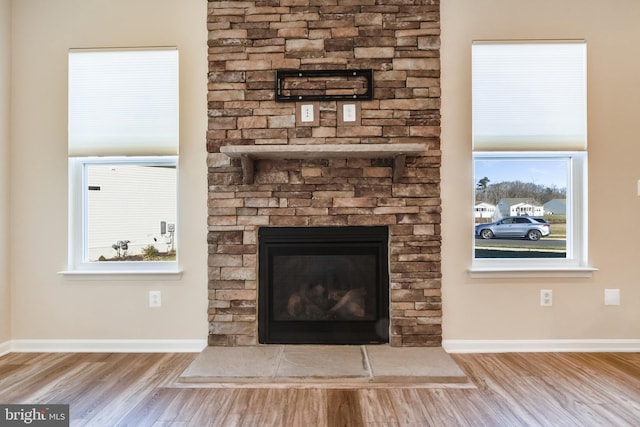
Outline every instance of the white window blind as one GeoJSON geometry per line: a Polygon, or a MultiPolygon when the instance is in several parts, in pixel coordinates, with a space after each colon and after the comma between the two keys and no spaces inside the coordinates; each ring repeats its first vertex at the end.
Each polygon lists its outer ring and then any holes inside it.
{"type": "Polygon", "coordinates": [[[585,150],[587,137],[586,116],[586,42],[535,42],[519,43],[475,42],[472,47],[473,144],[475,150],[585,150]]]}
{"type": "Polygon", "coordinates": [[[73,50],[69,51],[69,156],[176,155],[178,150],[178,52],[175,48],[159,49],[73,50]]]}

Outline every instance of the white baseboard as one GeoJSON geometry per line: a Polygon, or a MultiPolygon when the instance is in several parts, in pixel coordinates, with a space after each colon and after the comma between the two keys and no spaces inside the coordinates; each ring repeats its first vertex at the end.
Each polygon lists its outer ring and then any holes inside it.
{"type": "MultiPolygon", "coordinates": [[[[76,340],[14,340],[9,342],[9,352],[98,352],[121,353],[178,353],[201,352],[207,345],[207,339],[197,340],[166,340],[162,339],[152,340],[111,340],[80,339],[76,340]]],[[[2,354],[2,348],[0,345],[0,354],[2,354]]]]}
{"type": "MultiPolygon", "coordinates": [[[[79,352],[150,353],[194,353],[201,352],[207,345],[207,340],[201,340],[16,340],[0,343],[0,356],[13,352],[79,352]]],[[[614,340],[605,339],[601,340],[444,340],[442,346],[449,353],[498,353],[521,352],[640,352],[640,339],[632,340],[614,340]]]]}
{"type": "Polygon", "coordinates": [[[551,340],[443,340],[443,348],[450,353],[497,353],[520,352],[640,352],[640,339],[616,340],[611,339],[577,340],[553,339],[551,340]]]}
{"type": "Polygon", "coordinates": [[[1,357],[11,352],[11,342],[9,341],[5,342],[0,343],[0,357],[1,357]]]}

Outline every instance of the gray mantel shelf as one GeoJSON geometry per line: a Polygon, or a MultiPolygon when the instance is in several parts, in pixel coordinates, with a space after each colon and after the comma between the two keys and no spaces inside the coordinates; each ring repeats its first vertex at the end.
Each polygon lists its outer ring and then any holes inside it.
{"type": "Polygon", "coordinates": [[[398,182],[404,172],[406,155],[419,155],[427,150],[427,145],[420,143],[400,143],[398,144],[329,144],[307,145],[230,145],[221,147],[220,152],[232,158],[240,158],[242,162],[244,184],[253,184],[253,160],[258,159],[306,159],[329,158],[394,158],[393,173],[393,182],[398,182]]]}

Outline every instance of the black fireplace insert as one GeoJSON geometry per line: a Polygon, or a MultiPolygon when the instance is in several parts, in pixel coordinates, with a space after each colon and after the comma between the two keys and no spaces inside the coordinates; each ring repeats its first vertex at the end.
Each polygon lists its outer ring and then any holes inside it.
{"type": "Polygon", "coordinates": [[[350,227],[267,227],[259,229],[259,279],[258,330],[260,343],[297,344],[354,344],[387,343],[389,339],[389,308],[388,227],[350,227]]]}

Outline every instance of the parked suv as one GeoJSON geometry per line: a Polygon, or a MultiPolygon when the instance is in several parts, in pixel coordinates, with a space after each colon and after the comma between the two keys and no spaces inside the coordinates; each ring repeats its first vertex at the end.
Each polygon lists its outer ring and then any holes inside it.
{"type": "Polygon", "coordinates": [[[543,217],[515,216],[505,217],[495,222],[483,224],[479,224],[475,226],[475,235],[484,239],[490,239],[494,237],[524,237],[534,241],[539,240],[541,237],[550,235],[551,231],[549,223],[543,217]]]}

